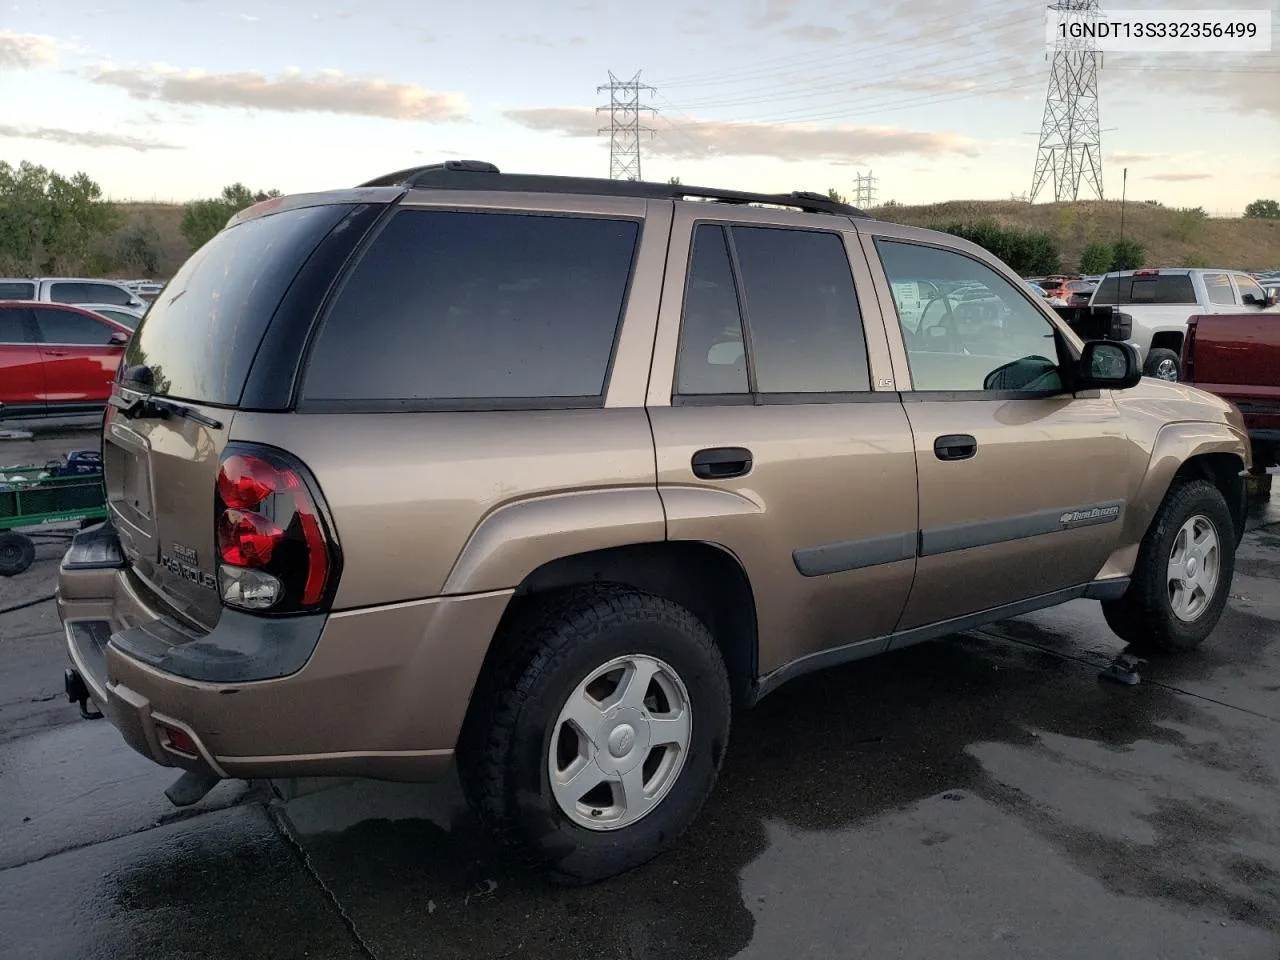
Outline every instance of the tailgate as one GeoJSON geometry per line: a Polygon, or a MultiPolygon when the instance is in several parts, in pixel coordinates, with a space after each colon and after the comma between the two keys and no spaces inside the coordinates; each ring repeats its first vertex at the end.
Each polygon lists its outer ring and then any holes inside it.
{"type": "Polygon", "coordinates": [[[219,458],[229,435],[231,412],[217,408],[188,405],[219,425],[215,428],[178,416],[129,418],[110,406],[104,430],[103,455],[107,503],[124,551],[136,576],[166,605],[191,624],[210,630],[217,622],[222,608],[218,591],[214,518],[214,497],[219,458]]]}

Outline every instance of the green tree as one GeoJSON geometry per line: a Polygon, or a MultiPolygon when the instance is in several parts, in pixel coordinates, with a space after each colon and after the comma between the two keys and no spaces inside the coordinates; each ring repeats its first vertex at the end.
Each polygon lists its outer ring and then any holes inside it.
{"type": "Polygon", "coordinates": [[[1002,227],[993,219],[989,218],[970,224],[954,223],[936,228],[974,243],[986,249],[1017,272],[1024,275],[1054,273],[1059,269],[1061,261],[1060,249],[1055,239],[1047,233],[1002,227]]]}
{"type": "Polygon", "coordinates": [[[217,198],[198,200],[186,205],[180,227],[181,232],[193,249],[199,249],[225,227],[230,218],[240,211],[256,203],[282,195],[278,190],[252,191],[242,183],[237,182],[223,188],[221,195],[217,198]]]}
{"type": "Polygon", "coordinates": [[[119,235],[116,242],[115,258],[120,268],[134,274],[140,274],[149,278],[157,276],[159,272],[160,250],[161,241],[157,230],[153,222],[148,218],[142,222],[134,225],[119,235]]]}
{"type": "Polygon", "coordinates": [[[673,176],[668,179],[667,183],[670,185],[681,185],[681,179],[677,176],[673,176]]]}
{"type": "Polygon", "coordinates": [[[23,162],[16,168],[0,160],[0,268],[7,272],[36,273],[72,273],[81,271],[95,243],[110,233],[118,221],[116,209],[103,199],[99,185],[82,172],[66,177],[44,167],[23,162]]]}
{"type": "Polygon", "coordinates": [[[846,197],[837,191],[836,188],[833,187],[828,189],[828,198],[834,202],[843,204],[848,202],[846,197]]]}
{"type": "Polygon", "coordinates": [[[1111,270],[1130,270],[1137,269],[1143,266],[1145,262],[1145,250],[1142,244],[1132,239],[1118,240],[1113,246],[1111,270]]]}
{"type": "Polygon", "coordinates": [[[1251,219],[1280,219],[1280,201],[1273,199],[1257,199],[1246,206],[1244,216],[1251,219]]]}
{"type": "Polygon", "coordinates": [[[1081,273],[1089,275],[1105,273],[1110,270],[1114,257],[1113,245],[1099,242],[1094,242],[1085,247],[1081,257],[1080,266],[1081,273]]]}

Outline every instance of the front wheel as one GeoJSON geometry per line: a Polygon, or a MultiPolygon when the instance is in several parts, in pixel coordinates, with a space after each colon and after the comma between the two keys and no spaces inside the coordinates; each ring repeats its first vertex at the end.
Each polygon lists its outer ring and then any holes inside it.
{"type": "Polygon", "coordinates": [[[686,609],[668,600],[619,586],[569,591],[548,599],[533,599],[501,640],[500,665],[483,679],[459,746],[459,769],[472,808],[502,837],[520,845],[562,882],[590,882],[618,874],[651,859],[672,844],[696,816],[713,788],[727,744],[731,710],[729,684],[723,661],[707,628],[686,609]]]}
{"type": "Polygon", "coordinates": [[[1175,351],[1165,348],[1155,348],[1149,352],[1143,367],[1144,376],[1177,383],[1180,379],[1180,358],[1175,351]]]}
{"type": "Polygon", "coordinates": [[[1166,497],[1142,543],[1128,592],[1120,599],[1103,603],[1104,616],[1115,633],[1139,650],[1164,651],[1187,651],[1197,648],[1215,628],[1225,607],[1234,571],[1236,540],[1234,522],[1224,496],[1211,482],[1197,480],[1176,485],[1166,497]]]}

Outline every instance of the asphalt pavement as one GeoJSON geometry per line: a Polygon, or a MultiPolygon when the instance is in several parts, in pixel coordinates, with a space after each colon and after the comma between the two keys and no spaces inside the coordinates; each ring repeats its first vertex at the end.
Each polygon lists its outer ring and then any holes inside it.
{"type": "MultiPolygon", "coordinates": [[[[223,784],[194,808],[177,811],[160,794],[175,776],[131,753],[106,721],[85,722],[61,697],[62,648],[52,603],[40,602],[0,617],[0,956],[5,960],[378,958],[583,958],[984,958],[1261,958],[1280,958],[1280,505],[1256,509],[1241,551],[1229,609],[1208,645],[1193,656],[1152,659],[1135,687],[1102,681],[1098,673],[1121,649],[1092,602],[1083,601],[793,682],[737,720],[721,782],[699,820],[671,853],[618,879],[580,889],[556,888],[502,856],[464,810],[457,784],[411,785],[353,781],[223,784]]],[[[62,544],[49,542],[30,572],[0,583],[0,611],[51,594],[62,544]]],[[[83,433],[0,441],[0,464],[42,459],[87,444],[83,433]]]]}

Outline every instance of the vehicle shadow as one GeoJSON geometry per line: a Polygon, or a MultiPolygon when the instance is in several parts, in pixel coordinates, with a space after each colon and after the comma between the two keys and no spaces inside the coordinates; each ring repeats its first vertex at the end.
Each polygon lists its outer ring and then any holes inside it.
{"type": "MultiPolygon", "coordinates": [[[[1188,762],[1274,787],[1274,778],[1216,713],[1161,682],[1128,687],[1098,682],[1095,650],[1083,647],[1079,629],[1061,630],[1027,617],[978,633],[959,636],[795,681],[737,718],[721,782],[697,822],[668,854],[619,878],[584,888],[556,887],[497,847],[460,804],[456,782],[431,787],[353,783],[276,806],[280,824],[305,857],[307,870],[332,896],[375,957],[462,958],[516,956],[570,958],[641,957],[721,958],[735,955],[751,942],[756,920],[739,878],[743,869],[767,851],[772,825],[835,835],[940,794],[967,791],[1007,808],[1110,889],[1191,904],[1268,929],[1280,931],[1280,874],[1259,858],[1225,858],[1224,849],[1243,827],[1224,806],[1166,801],[1147,819],[1158,838],[1154,847],[1115,842],[1113,827],[1060,823],[1024,793],[992,778],[979,748],[990,744],[1033,750],[1068,790],[1077,772],[1042,749],[1045,741],[1083,743],[1113,756],[1139,746],[1188,757],[1188,762]],[[1196,876],[1224,857],[1235,872],[1208,885],[1196,876]]],[[[1276,624],[1232,610],[1224,622],[1225,648],[1213,655],[1149,668],[1187,681],[1242,667],[1275,649],[1276,624]]],[[[207,891],[190,922],[235,911],[234,887],[222,882],[207,891]]],[[[148,880],[133,871],[127,895],[134,906],[171,889],[161,871],[148,880]]],[[[821,889],[851,882],[830,873],[797,876],[796,884],[821,889]]],[[[1280,838],[1264,824],[1249,837],[1274,853],[1280,838]]],[[[202,870],[201,864],[185,862],[170,869],[202,870]]]]}

